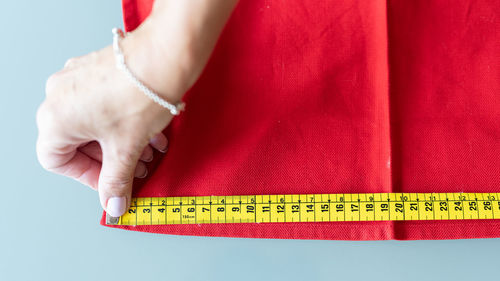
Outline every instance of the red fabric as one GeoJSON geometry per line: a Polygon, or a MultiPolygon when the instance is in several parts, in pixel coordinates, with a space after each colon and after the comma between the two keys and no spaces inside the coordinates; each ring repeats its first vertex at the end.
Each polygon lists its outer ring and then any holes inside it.
{"type": "MultiPolygon", "coordinates": [[[[174,119],[165,132],[170,142],[167,155],[153,164],[156,170],[148,179],[136,181],[133,196],[184,196],[262,194],[396,192],[500,192],[500,1],[430,1],[391,1],[241,0],[225,28],[206,68],[199,80],[185,95],[186,111],[174,119]]],[[[494,220],[464,221],[357,222],[142,226],[118,228],[169,234],[275,238],[373,240],[388,239],[442,239],[500,237],[500,221],[494,220]]],[[[123,0],[125,24],[128,30],[135,29],[150,12],[152,1],[123,0]]]]}

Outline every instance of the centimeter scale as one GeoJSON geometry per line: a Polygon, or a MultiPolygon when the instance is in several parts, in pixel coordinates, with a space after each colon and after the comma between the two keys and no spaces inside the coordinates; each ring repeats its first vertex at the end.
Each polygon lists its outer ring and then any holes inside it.
{"type": "Polygon", "coordinates": [[[451,220],[474,219],[500,219],[500,193],[361,193],[359,194],[319,194],[212,196],[178,197],[147,197],[133,198],[129,209],[124,215],[118,218],[107,216],[106,221],[107,225],[145,225],[190,224],[242,223],[330,222],[341,221],[393,221],[416,220],[451,220]]]}

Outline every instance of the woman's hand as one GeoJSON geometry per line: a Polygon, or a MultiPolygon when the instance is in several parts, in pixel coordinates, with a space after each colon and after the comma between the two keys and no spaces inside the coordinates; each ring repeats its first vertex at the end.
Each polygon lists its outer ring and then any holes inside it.
{"type": "MultiPolygon", "coordinates": [[[[134,177],[145,177],[147,173],[145,162],[152,161],[153,149],[166,151],[168,141],[161,131],[169,124],[173,117],[168,110],[153,102],[133,85],[121,71],[117,69],[111,46],[79,58],[70,59],[63,69],[50,77],[46,86],[46,99],[37,111],[37,123],[39,130],[37,145],[37,155],[42,166],[49,171],[70,177],[98,190],[101,204],[108,214],[115,217],[121,216],[129,206],[134,177]]],[[[127,65],[137,77],[171,103],[176,104],[199,76],[236,1],[218,0],[195,1],[189,0],[183,1],[157,0],[151,16],[135,31],[129,34],[120,44],[125,55],[127,65]]]]}
{"type": "Polygon", "coordinates": [[[70,60],[63,70],[51,76],[47,82],[46,91],[47,97],[39,109],[37,117],[39,132],[37,151],[40,163],[47,170],[73,178],[99,191],[102,206],[113,216],[120,216],[128,206],[131,192],[133,177],[145,177],[147,172],[145,162],[151,161],[153,154],[152,147],[164,152],[167,147],[167,140],[161,132],[172,118],[169,112],[147,98],[143,93],[136,89],[116,67],[112,50],[108,47],[102,50],[80,58],[70,60]]]}

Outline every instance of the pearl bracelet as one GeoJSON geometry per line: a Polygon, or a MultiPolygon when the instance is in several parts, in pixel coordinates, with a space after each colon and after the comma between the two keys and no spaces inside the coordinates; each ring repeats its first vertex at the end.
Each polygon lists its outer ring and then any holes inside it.
{"type": "Polygon", "coordinates": [[[175,105],[170,103],[163,99],[157,94],[150,89],[135,77],[127,66],[125,62],[125,58],[123,53],[120,48],[119,43],[120,39],[124,38],[124,33],[121,29],[117,28],[113,28],[113,48],[116,61],[117,68],[123,71],[131,82],[138,88],[147,96],[155,102],[165,108],[169,109],[172,115],[179,115],[180,111],[184,111],[185,107],[185,102],[180,102],[175,105]]]}

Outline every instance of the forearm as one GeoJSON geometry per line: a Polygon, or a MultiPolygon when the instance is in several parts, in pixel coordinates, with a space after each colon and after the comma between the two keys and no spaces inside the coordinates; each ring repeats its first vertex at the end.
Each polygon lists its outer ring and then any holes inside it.
{"type": "Polygon", "coordinates": [[[212,51],[223,28],[238,0],[156,0],[153,10],[149,18],[122,43],[129,66],[138,77],[165,98],[174,101],[181,99],[186,90],[195,82],[203,69],[212,51]]]}

